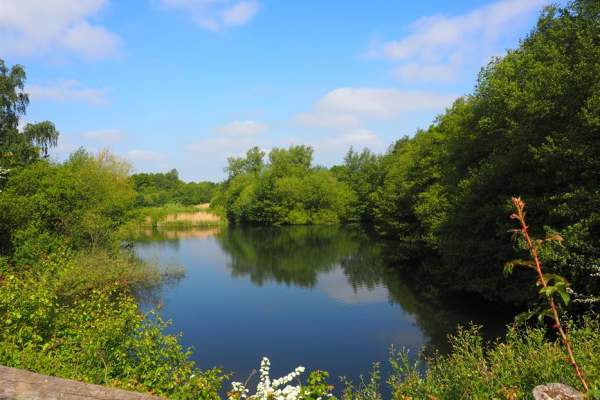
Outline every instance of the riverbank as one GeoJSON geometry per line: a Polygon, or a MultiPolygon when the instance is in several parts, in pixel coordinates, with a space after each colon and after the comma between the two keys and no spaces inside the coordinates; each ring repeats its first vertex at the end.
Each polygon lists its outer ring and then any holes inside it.
{"type": "Polygon", "coordinates": [[[121,229],[125,236],[135,236],[140,231],[144,231],[150,229],[159,229],[163,230],[174,229],[189,229],[199,227],[215,227],[222,226],[227,224],[226,220],[222,218],[213,211],[208,203],[188,206],[177,204],[168,204],[158,207],[149,207],[139,208],[132,211],[131,220],[124,226],[121,229]]]}

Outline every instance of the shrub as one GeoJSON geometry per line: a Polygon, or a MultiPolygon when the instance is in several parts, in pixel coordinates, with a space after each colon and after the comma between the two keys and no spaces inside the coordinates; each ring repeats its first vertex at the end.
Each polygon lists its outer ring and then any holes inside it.
{"type": "MultiPolygon", "coordinates": [[[[386,381],[393,399],[512,399],[531,398],[532,389],[538,385],[551,382],[561,382],[582,389],[580,382],[566,359],[564,349],[560,340],[548,340],[546,330],[542,328],[520,328],[511,325],[505,339],[486,344],[480,335],[478,327],[473,326],[466,328],[459,328],[456,334],[450,337],[451,351],[446,355],[435,355],[429,358],[420,357],[412,363],[406,351],[393,351],[390,360],[392,372],[386,381]]],[[[592,397],[600,388],[600,324],[597,320],[585,317],[580,324],[570,323],[568,327],[576,356],[587,373],[592,397]]],[[[376,370],[371,381],[356,388],[348,386],[341,397],[345,400],[378,398],[380,381],[376,370]]]]}
{"type": "Polygon", "coordinates": [[[189,358],[191,350],[181,347],[178,336],[163,333],[167,325],[156,313],[143,314],[131,293],[131,283],[142,286],[157,279],[156,271],[143,271],[140,265],[128,265],[126,258],[111,258],[107,253],[77,254],[64,250],[55,252],[30,270],[15,272],[5,264],[0,289],[0,364],[81,381],[158,394],[176,398],[199,398],[218,399],[218,391],[225,376],[216,369],[200,372],[189,358]]]}

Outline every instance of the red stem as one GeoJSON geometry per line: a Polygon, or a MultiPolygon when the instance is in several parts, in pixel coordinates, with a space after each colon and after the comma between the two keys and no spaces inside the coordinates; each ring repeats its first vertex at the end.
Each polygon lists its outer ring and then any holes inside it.
{"type": "MultiPolygon", "coordinates": [[[[547,283],[544,276],[541,263],[539,259],[536,247],[533,244],[528,232],[528,226],[526,225],[524,212],[525,204],[520,198],[513,198],[512,201],[518,213],[513,214],[513,218],[517,219],[521,226],[520,232],[522,233],[527,243],[528,248],[535,263],[535,267],[541,283],[544,288],[547,288],[547,283]]],[[[553,296],[547,296],[548,300],[553,316],[555,323],[555,327],[559,332],[568,354],[571,365],[575,368],[576,373],[586,392],[589,392],[589,387],[582,371],[579,367],[576,361],[569,338],[560,321],[557,307],[554,300],[553,296]]]]}

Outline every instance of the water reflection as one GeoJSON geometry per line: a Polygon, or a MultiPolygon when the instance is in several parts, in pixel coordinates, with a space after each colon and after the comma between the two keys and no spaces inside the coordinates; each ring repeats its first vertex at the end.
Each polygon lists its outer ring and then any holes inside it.
{"type": "Polygon", "coordinates": [[[163,288],[161,293],[165,316],[173,320],[173,329],[184,333],[184,343],[196,347],[199,364],[204,367],[219,365],[240,373],[242,378],[253,369],[262,355],[270,355],[282,373],[300,363],[309,367],[329,370],[335,376],[343,375],[355,378],[374,361],[385,361],[389,345],[410,347],[415,354],[422,347],[446,350],[447,334],[453,331],[458,323],[465,324],[471,321],[484,325],[486,334],[493,336],[500,332],[510,316],[479,301],[461,299],[441,293],[433,287],[415,282],[408,277],[399,274],[393,264],[388,245],[358,228],[329,226],[311,227],[250,227],[246,226],[186,231],[148,232],[135,246],[142,259],[158,259],[164,263],[178,263],[186,268],[186,277],[176,285],[163,288]]]}
{"type": "Polygon", "coordinates": [[[401,309],[415,317],[415,322],[424,334],[425,343],[427,347],[443,351],[447,349],[447,335],[455,330],[458,324],[465,325],[471,322],[482,325],[485,337],[493,338],[501,334],[512,316],[512,310],[505,310],[498,306],[487,303],[481,299],[440,292],[436,287],[418,283],[405,274],[400,274],[394,265],[399,257],[391,250],[391,245],[357,227],[321,226],[300,226],[276,228],[268,227],[246,227],[221,230],[216,236],[221,246],[231,257],[229,265],[233,276],[248,276],[253,283],[261,285],[266,281],[316,288],[332,299],[345,304],[376,303],[390,302],[400,305],[401,309]]]}
{"type": "Polygon", "coordinates": [[[301,226],[280,228],[260,227],[241,227],[222,231],[217,237],[222,249],[231,256],[230,267],[234,276],[248,275],[253,283],[260,285],[267,281],[271,281],[304,287],[314,287],[317,282],[317,274],[333,270],[343,258],[347,257],[357,250],[357,241],[352,239],[350,235],[338,227],[328,226],[309,227],[301,226]]]}
{"type": "Polygon", "coordinates": [[[172,229],[165,229],[147,228],[137,231],[133,239],[138,243],[161,242],[171,242],[177,245],[180,239],[194,238],[201,239],[213,236],[219,233],[223,228],[217,226],[215,227],[188,228],[172,229]]]}

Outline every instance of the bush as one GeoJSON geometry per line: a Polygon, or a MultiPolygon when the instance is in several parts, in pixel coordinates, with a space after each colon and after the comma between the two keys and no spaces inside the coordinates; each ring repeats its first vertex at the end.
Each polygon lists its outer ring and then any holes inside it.
{"type": "MultiPolygon", "coordinates": [[[[518,328],[514,326],[509,327],[506,338],[487,345],[479,334],[479,328],[472,326],[468,328],[460,328],[456,334],[450,337],[451,349],[449,355],[437,355],[410,363],[407,351],[392,352],[391,362],[392,372],[386,381],[393,399],[511,399],[532,398],[532,390],[537,385],[554,382],[565,383],[581,390],[580,382],[566,358],[563,346],[559,340],[548,340],[546,330],[541,328],[518,328]],[[429,367],[424,374],[425,364],[429,367]]],[[[569,328],[575,354],[586,374],[592,388],[592,395],[600,390],[600,323],[596,319],[584,318],[580,324],[569,323],[569,328]]],[[[375,385],[363,385],[356,388],[348,386],[343,396],[343,400],[374,398],[372,393],[379,393],[378,388],[379,383],[376,370],[375,377],[375,385]]]]}
{"type": "Polygon", "coordinates": [[[191,350],[182,348],[178,336],[164,334],[166,324],[156,313],[143,314],[131,293],[132,284],[140,286],[156,283],[156,271],[144,271],[139,264],[128,265],[126,258],[112,258],[105,253],[77,254],[63,250],[52,254],[29,271],[16,273],[5,264],[0,293],[0,364],[55,376],[178,398],[191,398],[218,399],[218,391],[225,376],[216,369],[200,372],[189,358],[191,350]]]}
{"type": "MultiPolygon", "coordinates": [[[[133,205],[134,191],[127,177],[129,166],[108,153],[101,153],[94,157],[82,150],[72,154],[64,164],[57,164],[40,161],[14,171],[8,180],[0,198],[0,212],[3,216],[0,220],[0,251],[10,254],[26,242],[31,246],[38,247],[51,236],[59,237],[73,248],[94,248],[115,246],[114,231],[128,219],[128,211],[133,205]]],[[[15,260],[24,263],[34,261],[30,259],[15,260]]],[[[37,254],[38,250],[34,248],[32,254],[37,254]]]]}

